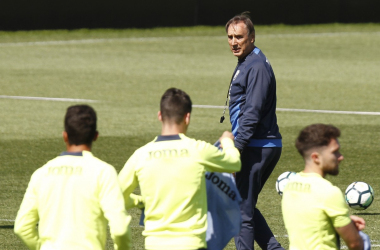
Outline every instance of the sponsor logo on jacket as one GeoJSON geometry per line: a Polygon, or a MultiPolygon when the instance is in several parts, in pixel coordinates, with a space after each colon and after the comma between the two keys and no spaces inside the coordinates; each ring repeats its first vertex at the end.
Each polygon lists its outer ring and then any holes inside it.
{"type": "Polygon", "coordinates": [[[234,201],[236,200],[236,194],[234,190],[226,183],[218,177],[218,176],[211,172],[212,173],[206,173],[205,179],[212,181],[210,182],[215,185],[230,198],[234,201]]]}

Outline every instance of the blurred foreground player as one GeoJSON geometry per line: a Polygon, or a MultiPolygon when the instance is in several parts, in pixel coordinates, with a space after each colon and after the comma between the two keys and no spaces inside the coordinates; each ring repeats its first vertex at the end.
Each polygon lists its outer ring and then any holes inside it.
{"type": "Polygon", "coordinates": [[[368,236],[359,231],[365,228],[365,221],[361,218],[357,216],[349,216],[349,211],[343,195],[341,191],[338,187],[332,185],[325,177],[327,174],[335,176],[339,174],[339,163],[343,160],[343,156],[340,152],[340,145],[337,138],[341,135],[339,129],[331,125],[319,124],[313,124],[303,129],[300,133],[296,141],[296,148],[303,157],[305,162],[305,166],[304,170],[291,179],[284,189],[282,200],[282,211],[286,228],[289,236],[290,246],[290,250],[295,249],[311,250],[318,249],[340,249],[339,235],[344,240],[348,249],[363,250],[363,241],[361,237],[367,238],[367,244],[370,242],[368,236]]]}
{"type": "Polygon", "coordinates": [[[208,143],[189,138],[185,134],[189,126],[192,104],[189,96],[181,90],[174,88],[166,90],[161,99],[160,110],[157,117],[162,123],[161,135],[157,136],[154,140],[137,150],[129,159],[119,174],[119,180],[123,190],[127,208],[132,207],[143,201],[145,207],[145,229],[142,233],[145,237],[145,249],[152,250],[187,250],[206,249],[207,209],[205,171],[216,172],[227,172],[231,173],[240,170],[240,155],[233,142],[233,135],[229,132],[224,132],[220,139],[223,150],[221,151],[216,147],[208,143]],[[142,197],[130,194],[139,184],[142,197]]]}
{"type": "Polygon", "coordinates": [[[102,250],[106,248],[107,226],[109,222],[111,235],[114,241],[115,250],[130,249],[131,243],[129,225],[131,218],[125,211],[124,201],[115,170],[112,166],[100,160],[92,155],[91,150],[92,142],[97,139],[98,133],[96,129],[97,119],[95,111],[86,104],[68,107],[64,122],[65,130],[62,135],[68,150],[35,171],[32,176],[16,218],[14,231],[30,249],[63,250],[71,249],[90,250],[102,250]]]}

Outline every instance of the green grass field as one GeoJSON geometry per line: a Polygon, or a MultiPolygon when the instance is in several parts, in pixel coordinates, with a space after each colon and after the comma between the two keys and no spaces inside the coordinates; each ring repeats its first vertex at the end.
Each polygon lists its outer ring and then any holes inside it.
{"type": "MultiPolygon", "coordinates": [[[[178,87],[188,92],[196,105],[223,105],[230,78],[237,61],[229,51],[223,27],[197,27],[193,28],[168,28],[140,30],[96,30],[13,32],[0,32],[0,241],[0,249],[26,249],[13,233],[12,226],[31,174],[39,167],[65,149],[61,136],[65,108],[79,102],[19,99],[5,98],[11,96],[86,99],[98,101],[90,104],[98,111],[100,139],[93,146],[94,155],[114,165],[118,172],[134,150],[151,140],[160,132],[160,124],[156,118],[161,94],[169,87],[178,87]]],[[[304,26],[256,26],[256,44],[268,57],[276,73],[278,108],[317,110],[379,112],[380,80],[380,24],[341,25],[340,24],[304,26]]],[[[349,211],[367,220],[366,232],[372,239],[373,248],[380,248],[380,205],[376,197],[380,189],[379,173],[380,151],[380,115],[367,115],[301,112],[295,112],[278,110],[277,115],[284,146],[281,159],[261,194],[258,205],[279,241],[287,248],[288,244],[280,207],[281,197],[275,192],[275,179],[284,171],[302,171],[303,163],[293,144],[299,130],[305,126],[317,122],[334,124],[342,129],[341,146],[345,159],[341,165],[340,176],[328,178],[344,191],[352,181],[364,181],[370,184],[375,191],[375,201],[366,211],[349,211]]],[[[194,108],[188,136],[212,142],[218,139],[224,130],[230,130],[228,119],[222,124],[218,123],[223,109],[205,108],[194,108]]],[[[143,249],[142,228],[138,226],[139,210],[129,210],[134,218],[132,226],[134,249],[143,249]]],[[[225,249],[234,250],[232,241],[225,249]]]]}

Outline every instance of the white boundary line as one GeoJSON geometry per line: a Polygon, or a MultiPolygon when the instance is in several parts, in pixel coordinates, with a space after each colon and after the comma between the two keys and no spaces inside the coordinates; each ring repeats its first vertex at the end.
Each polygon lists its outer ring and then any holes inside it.
{"type": "Polygon", "coordinates": [[[380,112],[369,112],[351,111],[343,111],[325,110],[317,110],[299,109],[293,109],[281,108],[277,108],[276,111],[295,112],[300,112],[317,113],[321,113],[340,114],[345,114],[364,115],[380,115],[380,112]]]}
{"type": "MultiPolygon", "coordinates": [[[[276,111],[293,112],[317,113],[339,114],[360,115],[370,115],[379,116],[380,112],[370,112],[352,111],[348,111],[326,110],[319,110],[299,109],[277,108],[276,111]]],[[[34,100],[51,101],[72,102],[77,102],[92,103],[101,102],[97,100],[83,99],[61,98],[38,97],[18,96],[12,96],[0,95],[0,99],[11,99],[34,100]]],[[[224,107],[225,106],[203,105],[192,105],[192,107],[197,108],[223,109],[224,107]]]]}
{"type": "MultiPolygon", "coordinates": [[[[293,112],[298,112],[317,113],[321,113],[340,114],[345,114],[364,115],[373,115],[377,116],[380,115],[380,112],[371,112],[351,111],[323,110],[319,110],[299,109],[295,109],[281,108],[277,108],[276,111],[293,112]]],[[[222,109],[225,107],[223,106],[203,105],[192,105],[193,107],[198,108],[213,108],[222,109]]]]}
{"type": "Polygon", "coordinates": [[[326,32],[324,33],[302,33],[282,34],[273,34],[255,35],[258,37],[268,38],[277,37],[283,38],[290,37],[288,38],[297,37],[328,37],[345,36],[356,35],[354,36],[367,34],[370,35],[380,35],[380,32],[326,32]]]}
{"type": "Polygon", "coordinates": [[[14,222],[15,222],[15,220],[9,219],[0,219],[0,221],[14,222]]]}
{"type": "MultiPolygon", "coordinates": [[[[24,42],[18,42],[0,43],[0,47],[18,46],[53,45],[60,45],[83,44],[108,43],[109,42],[147,42],[158,41],[177,40],[200,39],[213,39],[215,38],[220,39],[227,38],[224,36],[176,36],[172,37],[141,37],[119,38],[109,38],[87,39],[68,40],[46,41],[24,42]]],[[[366,34],[371,35],[380,35],[380,32],[331,32],[327,33],[304,33],[282,34],[258,34],[256,38],[281,38],[304,37],[324,37],[347,36],[358,36],[366,34]]]]}
{"type": "Polygon", "coordinates": [[[91,103],[100,102],[96,100],[82,99],[63,98],[57,98],[41,97],[37,97],[19,96],[12,96],[0,95],[0,99],[14,99],[31,100],[35,100],[52,101],[71,102],[84,102],[91,103]]]}
{"type": "Polygon", "coordinates": [[[226,106],[220,106],[206,105],[197,105],[193,104],[192,107],[197,108],[207,108],[218,109],[222,109],[226,106]]]}

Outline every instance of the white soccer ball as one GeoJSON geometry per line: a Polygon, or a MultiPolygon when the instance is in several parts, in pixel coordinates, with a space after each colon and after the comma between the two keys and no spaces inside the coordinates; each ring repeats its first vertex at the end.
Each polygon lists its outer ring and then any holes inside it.
{"type": "Polygon", "coordinates": [[[277,178],[276,183],[276,190],[279,195],[282,195],[285,187],[291,178],[292,179],[296,174],[296,172],[288,171],[283,173],[277,178]]]}
{"type": "Polygon", "coordinates": [[[374,199],[374,192],[371,186],[368,184],[364,182],[354,182],[348,186],[345,192],[345,199],[347,204],[352,208],[358,210],[364,210],[368,208],[372,203],[374,199]]]}

